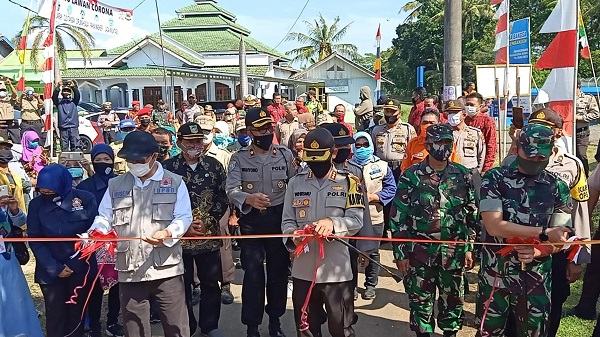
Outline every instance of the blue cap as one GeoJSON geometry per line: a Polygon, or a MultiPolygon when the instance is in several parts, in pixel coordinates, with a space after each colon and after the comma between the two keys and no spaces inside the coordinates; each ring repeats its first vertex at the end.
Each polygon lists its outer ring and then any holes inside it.
{"type": "Polygon", "coordinates": [[[126,128],[135,128],[136,126],[135,122],[131,119],[123,119],[122,121],[121,119],[119,126],[121,129],[126,128]]]}

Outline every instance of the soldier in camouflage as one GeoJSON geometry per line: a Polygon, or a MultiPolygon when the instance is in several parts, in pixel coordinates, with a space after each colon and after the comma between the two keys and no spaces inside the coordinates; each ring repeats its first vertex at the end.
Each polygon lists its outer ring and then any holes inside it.
{"type": "MultiPolygon", "coordinates": [[[[447,124],[430,125],[426,130],[426,147],[429,154],[425,160],[408,168],[400,177],[392,209],[390,225],[395,238],[435,240],[449,240],[471,242],[475,239],[476,217],[475,198],[470,171],[463,166],[449,161],[453,146],[453,129],[447,124]]],[[[463,275],[465,270],[473,267],[472,244],[434,244],[410,242],[395,245],[394,254],[398,268],[405,276],[405,288],[410,300],[410,328],[420,337],[429,336],[434,331],[433,308],[437,288],[440,294],[438,301],[438,325],[444,332],[444,336],[456,336],[457,331],[462,328],[463,315],[464,283],[463,275]]]]}
{"type": "Polygon", "coordinates": [[[586,94],[581,91],[581,81],[578,79],[577,88],[576,121],[576,155],[582,162],[585,168],[586,176],[589,174],[589,165],[587,157],[587,148],[588,150],[590,132],[589,127],[590,122],[600,119],[600,113],[596,99],[591,95],[586,94]]]}
{"type": "MultiPolygon", "coordinates": [[[[494,243],[506,243],[506,239],[517,237],[526,240],[531,238],[556,243],[564,242],[572,227],[571,212],[571,200],[568,186],[557,176],[545,170],[548,164],[554,145],[554,134],[551,128],[537,124],[530,124],[522,129],[517,142],[518,150],[516,159],[512,164],[487,171],[482,180],[481,195],[479,209],[483,223],[487,232],[485,242],[494,243]]],[[[515,251],[505,256],[500,256],[497,252],[503,247],[492,245],[486,245],[482,247],[476,317],[483,329],[476,336],[504,336],[508,317],[512,314],[515,318],[516,337],[533,336],[545,337],[548,333],[548,319],[551,308],[551,277],[552,259],[550,255],[559,251],[561,247],[524,245],[515,246],[515,251]]]]}

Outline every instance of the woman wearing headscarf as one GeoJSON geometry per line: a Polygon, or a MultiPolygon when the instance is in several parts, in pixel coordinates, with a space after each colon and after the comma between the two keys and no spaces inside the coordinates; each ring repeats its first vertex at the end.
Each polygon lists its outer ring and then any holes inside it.
{"type": "Polygon", "coordinates": [[[39,172],[36,190],[41,193],[31,201],[27,218],[29,238],[57,238],[51,241],[31,241],[30,247],[36,257],[35,282],[39,284],[43,295],[45,304],[47,337],[82,336],[84,327],[81,321],[90,285],[97,272],[97,263],[94,254],[89,259],[89,264],[75,255],[74,242],[61,241],[60,238],[77,238],[77,234],[88,232],[99,210],[93,194],[72,188],[72,178],[67,168],[58,164],[51,164],[39,172]],[[74,304],[68,302],[75,293],[77,294],[74,304]]]}
{"type": "Polygon", "coordinates": [[[214,133],[213,142],[221,149],[226,149],[234,140],[230,135],[229,125],[224,121],[219,121],[215,123],[214,129],[214,133]]]}
{"type": "MultiPolygon", "coordinates": [[[[37,313],[28,285],[20,264],[15,254],[15,250],[12,243],[0,243],[0,284],[0,336],[15,336],[44,337],[37,313]]],[[[0,198],[0,235],[5,236],[12,237],[11,231],[11,226],[22,227],[26,222],[26,216],[20,208],[15,198],[10,197],[0,198]]]]}
{"type": "MultiPolygon", "coordinates": [[[[352,145],[353,155],[350,161],[362,168],[362,171],[369,204],[369,209],[375,237],[382,237],[384,230],[384,206],[392,201],[396,193],[396,186],[392,171],[386,162],[374,155],[374,148],[372,140],[369,134],[365,132],[359,132],[354,135],[355,143],[352,145]]],[[[365,269],[365,292],[362,294],[364,299],[371,300],[376,297],[375,288],[378,282],[378,276],[380,267],[374,263],[369,263],[365,269]]],[[[376,261],[380,261],[380,255],[378,251],[379,244],[377,244],[375,249],[369,252],[370,257],[376,261]]]]}
{"type": "MultiPolygon", "coordinates": [[[[101,249],[96,254],[98,263],[104,262],[104,266],[100,274],[99,279],[94,288],[91,295],[88,308],[88,314],[90,321],[91,337],[102,335],[100,322],[103,297],[104,291],[109,290],[108,299],[108,308],[106,326],[107,335],[116,336],[124,336],[124,329],[122,325],[118,324],[118,319],[120,308],[118,280],[118,275],[114,266],[116,261],[108,255],[106,249],[101,249]]],[[[103,197],[108,187],[108,181],[115,176],[114,171],[114,153],[111,147],[105,144],[96,144],[91,151],[91,157],[93,168],[95,173],[90,177],[82,181],[76,188],[93,194],[96,200],[102,200],[103,197]]]]}
{"type": "Polygon", "coordinates": [[[35,181],[40,170],[51,162],[45,153],[44,154],[43,148],[39,143],[39,135],[34,131],[30,130],[25,132],[21,138],[22,152],[21,161],[26,172],[31,179],[34,186],[35,186],[35,181]]]}
{"type": "Polygon", "coordinates": [[[303,147],[303,142],[306,135],[309,131],[301,128],[294,131],[291,135],[287,145],[292,152],[294,158],[292,164],[296,171],[298,173],[306,168],[306,164],[301,160],[303,147]]]}

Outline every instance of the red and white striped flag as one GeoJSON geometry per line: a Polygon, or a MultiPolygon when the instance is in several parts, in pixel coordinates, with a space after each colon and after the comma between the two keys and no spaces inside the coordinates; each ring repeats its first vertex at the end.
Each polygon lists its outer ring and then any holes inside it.
{"type": "Polygon", "coordinates": [[[494,16],[498,21],[495,33],[496,38],[495,43],[494,49],[495,55],[495,64],[506,64],[508,59],[509,33],[508,26],[509,28],[509,11],[508,4],[507,0],[491,0],[490,5],[499,5],[494,16]]]}
{"type": "Polygon", "coordinates": [[[44,89],[44,105],[46,116],[44,127],[45,131],[49,132],[47,139],[47,142],[52,140],[52,118],[53,106],[52,97],[54,81],[54,60],[55,46],[54,42],[56,10],[57,0],[52,0],[52,7],[51,16],[49,22],[48,36],[46,38],[43,44],[44,49],[43,52],[44,61],[42,78],[42,82],[45,84],[44,89]]]}

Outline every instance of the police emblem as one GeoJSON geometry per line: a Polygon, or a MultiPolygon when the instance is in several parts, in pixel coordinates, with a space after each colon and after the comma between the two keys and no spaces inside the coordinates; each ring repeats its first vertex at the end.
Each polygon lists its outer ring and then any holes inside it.
{"type": "Polygon", "coordinates": [[[455,108],[456,106],[454,102],[455,101],[451,101],[449,102],[447,107],[450,108],[455,108]]]}
{"type": "Polygon", "coordinates": [[[77,197],[74,197],[72,201],[72,211],[76,211],[84,209],[83,208],[83,204],[81,199],[77,197]]]}
{"type": "Polygon", "coordinates": [[[260,117],[266,117],[266,113],[263,111],[262,110],[259,114],[260,117]]]}
{"type": "Polygon", "coordinates": [[[310,145],[311,148],[314,149],[318,149],[320,145],[319,144],[316,140],[313,140],[313,141],[310,145]]]}
{"type": "Polygon", "coordinates": [[[278,188],[283,189],[285,186],[285,182],[283,180],[279,180],[281,181],[278,181],[277,186],[278,188]]]}
{"type": "Polygon", "coordinates": [[[341,136],[345,136],[346,134],[345,130],[344,129],[340,129],[339,134],[341,136]]]}
{"type": "Polygon", "coordinates": [[[300,209],[299,212],[299,218],[306,218],[307,214],[306,215],[306,210],[304,209],[300,209]]]}
{"type": "Polygon", "coordinates": [[[163,178],[160,182],[159,188],[160,187],[171,187],[172,185],[172,179],[170,178],[163,178]]]}
{"type": "Polygon", "coordinates": [[[236,162],[234,161],[232,161],[229,166],[229,171],[230,171],[234,170],[236,166],[236,162]]]}
{"type": "Polygon", "coordinates": [[[310,199],[304,199],[302,203],[303,203],[304,206],[310,206],[310,199]]]}
{"type": "Polygon", "coordinates": [[[537,114],[536,119],[545,119],[546,117],[544,112],[542,112],[544,111],[540,112],[537,114]]]}
{"type": "Polygon", "coordinates": [[[189,126],[190,128],[190,132],[194,134],[197,134],[199,131],[197,125],[193,125],[193,124],[189,126]]]}
{"type": "Polygon", "coordinates": [[[388,101],[387,105],[394,105],[394,102],[392,101],[388,101]]]}
{"type": "Polygon", "coordinates": [[[249,183],[246,185],[247,189],[253,189],[253,187],[254,187],[252,183],[249,183]]]}

